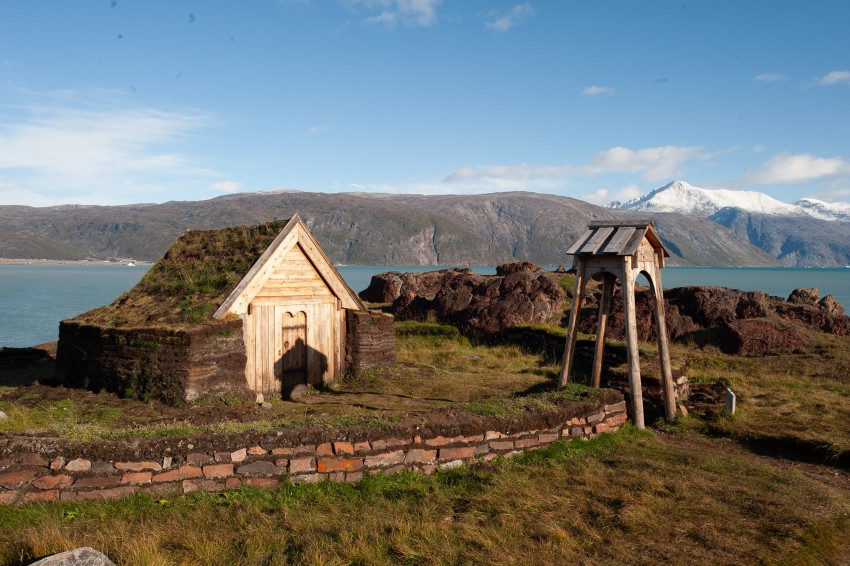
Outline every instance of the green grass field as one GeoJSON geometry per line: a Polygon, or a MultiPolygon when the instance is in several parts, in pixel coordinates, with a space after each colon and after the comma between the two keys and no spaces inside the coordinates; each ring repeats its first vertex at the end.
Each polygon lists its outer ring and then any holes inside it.
{"type": "MultiPolygon", "coordinates": [[[[632,427],[585,442],[562,443],[521,457],[442,472],[430,478],[411,474],[369,477],[357,484],[283,485],[277,490],[242,489],[222,494],[198,494],[162,499],[139,495],[119,502],[61,503],[14,508],[0,506],[0,563],[25,564],[40,556],[83,545],[99,548],[120,564],[680,564],[850,564],[850,476],[844,463],[850,446],[850,338],[819,337],[817,347],[807,352],[755,358],[726,356],[709,347],[674,343],[672,356],[688,361],[692,383],[727,383],[739,395],[736,415],[692,416],[641,433],[632,427]]],[[[303,404],[283,403],[277,424],[302,419],[389,419],[406,411],[460,405],[483,412],[501,410],[501,399],[522,399],[551,385],[559,368],[539,352],[516,344],[486,345],[472,343],[449,328],[414,326],[402,327],[398,343],[399,368],[371,372],[303,404]]],[[[122,410],[37,405],[25,412],[26,401],[7,401],[0,390],[0,408],[12,414],[5,431],[48,430],[57,414],[72,412],[62,424],[82,437],[103,438],[110,423],[145,433],[165,424],[131,423],[132,405],[122,410]]],[[[219,426],[255,427],[267,426],[249,419],[219,426]]],[[[194,427],[189,420],[169,425],[194,427]]]]}

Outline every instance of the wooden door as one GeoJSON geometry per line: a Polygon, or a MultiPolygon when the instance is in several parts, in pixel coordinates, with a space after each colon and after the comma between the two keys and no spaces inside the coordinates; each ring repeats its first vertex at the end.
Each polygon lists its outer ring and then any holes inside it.
{"type": "Polygon", "coordinates": [[[291,391],[296,385],[307,384],[307,318],[305,312],[301,311],[295,313],[283,312],[281,320],[281,339],[280,362],[282,387],[284,392],[291,391]]]}

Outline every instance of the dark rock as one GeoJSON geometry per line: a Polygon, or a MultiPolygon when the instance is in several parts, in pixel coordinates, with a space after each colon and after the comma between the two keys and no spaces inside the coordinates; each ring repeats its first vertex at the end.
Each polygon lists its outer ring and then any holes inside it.
{"type": "Polygon", "coordinates": [[[845,313],[843,306],[831,295],[827,295],[818,302],[819,308],[832,316],[843,316],[845,313]]]}
{"type": "MultiPolygon", "coordinates": [[[[801,323],[811,328],[825,333],[843,336],[850,334],[850,318],[842,315],[835,316],[830,314],[825,310],[820,309],[817,305],[809,305],[789,303],[784,303],[776,306],[776,312],[784,319],[796,322],[801,323]]],[[[843,311],[842,306],[838,306],[843,311]]]]}
{"type": "Polygon", "coordinates": [[[364,290],[359,293],[360,298],[366,301],[374,303],[391,303],[398,297],[401,290],[403,273],[394,271],[371,276],[370,285],[364,290]]]}
{"type": "Polygon", "coordinates": [[[402,288],[392,307],[395,317],[400,320],[435,320],[456,325],[465,333],[476,336],[496,335],[511,327],[522,324],[546,323],[561,318],[566,295],[560,285],[558,276],[527,262],[518,262],[497,267],[497,276],[478,275],[467,269],[450,269],[424,273],[404,274],[402,288]]]}
{"type": "Polygon", "coordinates": [[[816,288],[797,288],[791,292],[787,300],[790,303],[813,305],[817,304],[819,299],[819,290],[816,288]]]}
{"type": "Polygon", "coordinates": [[[741,354],[754,356],[801,350],[809,346],[810,342],[808,337],[787,323],[782,323],[776,320],[767,318],[736,320],[722,326],[719,345],[722,351],[729,354],[741,354]]]}

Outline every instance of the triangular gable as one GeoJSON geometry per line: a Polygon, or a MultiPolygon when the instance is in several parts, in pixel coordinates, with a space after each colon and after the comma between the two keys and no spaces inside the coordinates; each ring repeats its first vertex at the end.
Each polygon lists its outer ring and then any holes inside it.
{"type": "Polygon", "coordinates": [[[357,310],[365,310],[364,304],[348,285],[321,249],[315,239],[298,216],[295,214],[222,304],[213,316],[217,319],[223,318],[226,314],[246,312],[248,306],[270,277],[280,266],[284,258],[295,245],[299,245],[304,254],[331,291],[339,300],[343,308],[357,310]]]}

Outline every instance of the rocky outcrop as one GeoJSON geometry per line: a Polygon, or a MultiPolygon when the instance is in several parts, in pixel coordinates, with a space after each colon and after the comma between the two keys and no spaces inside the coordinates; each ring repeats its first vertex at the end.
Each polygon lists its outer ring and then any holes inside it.
{"type": "MultiPolygon", "coordinates": [[[[734,321],[774,318],[801,324],[815,331],[838,335],[850,335],[850,318],[843,315],[843,307],[830,295],[819,301],[817,289],[798,289],[792,292],[788,301],[769,296],[762,292],[748,292],[722,287],[709,287],[689,286],[664,290],[665,306],[665,320],[670,338],[679,338],[702,329],[715,328],[735,329],[734,321]]],[[[653,320],[654,300],[650,292],[644,289],[636,292],[636,320],[639,341],[655,340],[655,325],[653,320]]],[[[606,335],[616,339],[625,339],[622,297],[619,287],[615,287],[606,335]]],[[[579,325],[581,331],[587,333],[597,333],[597,311],[589,308],[582,313],[579,325]]],[[[766,333],[766,327],[779,328],[776,324],[765,323],[759,328],[766,333]]],[[[740,331],[751,328],[755,331],[756,327],[740,326],[740,331]]],[[[789,337],[789,344],[799,342],[789,337]]],[[[778,342],[765,340],[764,345],[778,342]]],[[[789,345],[792,350],[797,346],[789,345]]]]}
{"type": "Polygon", "coordinates": [[[761,355],[777,353],[785,351],[797,351],[802,350],[809,346],[812,340],[789,323],[769,318],[753,318],[733,321],[723,325],[721,329],[719,345],[722,351],[729,354],[746,355],[761,355]]]}
{"type": "Polygon", "coordinates": [[[422,273],[405,273],[391,272],[374,276],[370,285],[360,296],[367,300],[393,301],[392,310],[397,320],[433,320],[456,325],[467,334],[480,337],[496,335],[511,327],[523,324],[559,322],[562,317],[566,296],[560,284],[560,276],[542,269],[527,261],[497,266],[497,275],[479,275],[468,269],[451,269],[422,273]]]}

